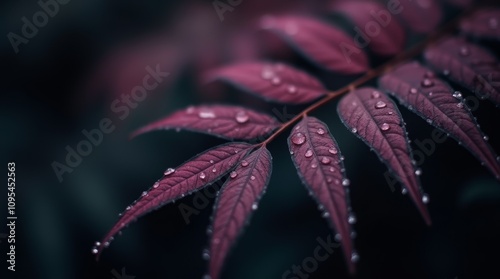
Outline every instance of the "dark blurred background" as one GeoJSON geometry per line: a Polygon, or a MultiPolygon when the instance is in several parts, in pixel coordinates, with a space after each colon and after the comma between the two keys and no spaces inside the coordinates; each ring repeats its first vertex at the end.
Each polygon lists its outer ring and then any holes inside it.
{"type": "MultiPolygon", "coordinates": [[[[180,203],[193,206],[193,195],[150,214],[133,224],[105,250],[100,261],[96,262],[91,252],[94,242],[102,238],[116,221],[120,212],[158,179],[167,167],[175,167],[194,155],[224,141],[209,136],[184,132],[155,132],[129,141],[128,135],[134,130],[179,108],[199,103],[229,103],[245,105],[270,114],[299,112],[303,107],[269,104],[226,87],[202,84],[203,73],[214,67],[247,59],[287,60],[296,66],[320,76],[329,89],[338,88],[354,78],[319,71],[273,39],[254,30],[260,16],[272,13],[310,14],[346,24],[347,20],[327,12],[328,1],[244,1],[220,19],[211,1],[123,1],[70,0],[25,44],[21,44],[16,54],[6,35],[10,32],[21,34],[22,17],[32,18],[41,8],[36,1],[3,1],[1,5],[0,28],[4,36],[0,43],[3,71],[1,77],[1,164],[16,162],[16,208],[17,212],[16,273],[7,272],[7,241],[1,238],[1,278],[138,278],[202,278],[208,264],[201,256],[209,241],[206,232],[214,201],[186,224],[178,207],[180,203]],[[158,65],[172,74],[123,120],[111,108],[111,103],[140,82],[148,65],[158,65]],[[67,145],[74,149],[85,137],[81,130],[97,129],[102,118],[110,118],[116,126],[71,173],[65,173],[61,183],[52,169],[53,161],[64,163],[67,145]]],[[[351,201],[357,217],[355,245],[360,255],[357,278],[500,278],[498,266],[500,246],[500,184],[470,153],[451,139],[436,145],[436,150],[422,163],[422,184],[431,201],[429,206],[434,225],[427,228],[409,198],[401,194],[399,184],[391,190],[384,177],[386,168],[370,150],[339,122],[335,101],[313,114],[328,123],[343,152],[348,176],[351,180],[351,201]]],[[[332,232],[297,177],[285,143],[285,134],[269,146],[274,158],[274,171],[268,190],[245,232],[227,260],[223,278],[253,279],[258,278],[281,278],[284,272],[313,254],[318,238],[326,239],[332,232]]],[[[500,152],[499,109],[487,101],[481,101],[476,115],[494,150],[500,152]]],[[[349,278],[341,250],[337,250],[307,278],[349,278]]],[[[412,141],[429,139],[433,130],[425,121],[401,108],[412,141]]],[[[0,220],[6,220],[6,184],[1,193],[0,220]]],[[[444,3],[447,20],[458,13],[458,9],[444,3]]],[[[423,38],[415,34],[408,39],[408,46],[423,38]]],[[[492,50],[498,50],[498,43],[485,43],[492,50]]],[[[8,230],[1,221],[0,237],[8,230]]],[[[386,59],[372,59],[375,65],[386,59]]]]}

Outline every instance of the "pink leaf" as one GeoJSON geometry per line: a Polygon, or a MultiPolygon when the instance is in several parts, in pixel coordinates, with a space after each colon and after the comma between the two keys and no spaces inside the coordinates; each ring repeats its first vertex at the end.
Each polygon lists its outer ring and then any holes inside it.
{"type": "Polygon", "coordinates": [[[323,216],[328,218],[341,239],[344,253],[351,273],[354,273],[354,263],[357,259],[357,254],[353,252],[351,236],[351,228],[350,223],[355,223],[355,216],[349,211],[348,191],[349,180],[346,180],[342,160],[343,160],[336,142],[329,132],[328,128],[324,123],[313,117],[306,117],[295,126],[288,140],[289,147],[294,163],[303,182],[309,189],[323,209],[323,216]]]}
{"type": "Polygon", "coordinates": [[[246,157],[231,174],[227,181],[222,188],[217,201],[212,228],[212,233],[210,247],[210,278],[215,279],[219,278],[223,264],[231,247],[232,247],[245,224],[248,223],[251,213],[257,209],[258,202],[263,194],[268,183],[272,169],[272,156],[264,146],[246,157]]]}
{"type": "Polygon", "coordinates": [[[401,19],[405,22],[412,31],[419,33],[429,33],[435,30],[441,21],[443,14],[443,12],[437,0],[407,0],[403,1],[389,1],[394,4],[388,4],[388,8],[393,11],[394,14],[399,14],[401,19]]]}
{"type": "Polygon", "coordinates": [[[261,25],[263,29],[273,32],[280,36],[299,52],[316,64],[328,70],[334,71],[346,74],[358,74],[367,71],[369,68],[368,58],[364,52],[356,46],[352,38],[339,29],[318,20],[306,17],[288,16],[274,17],[268,16],[262,19],[261,25]]]}
{"type": "Polygon", "coordinates": [[[347,15],[355,25],[353,27],[356,34],[354,40],[360,48],[368,46],[377,54],[388,56],[394,55],[403,50],[406,36],[403,28],[396,18],[384,7],[375,1],[347,1],[334,1],[332,7],[333,10],[347,15]]]}
{"type": "Polygon", "coordinates": [[[274,118],[265,114],[259,113],[249,109],[235,106],[214,105],[212,106],[205,106],[189,107],[186,109],[178,111],[165,118],[161,119],[146,126],[133,133],[132,137],[154,130],[171,129],[178,129],[187,130],[205,133],[229,139],[250,140],[250,139],[263,138],[275,129],[279,127],[279,122],[274,118]]]}
{"type": "Polygon", "coordinates": [[[253,145],[244,143],[229,143],[211,149],[193,158],[176,169],[167,169],[161,179],[154,184],[152,188],[144,192],[138,200],[128,207],[119,220],[102,240],[101,244],[94,248],[93,252],[99,256],[103,249],[109,245],[115,235],[135,220],[145,214],[167,203],[183,197],[201,188],[214,182],[226,174],[239,162],[244,158],[253,145]]]}
{"type": "Polygon", "coordinates": [[[435,77],[433,73],[428,69],[422,66],[417,62],[413,62],[401,66],[393,72],[386,75],[380,79],[380,86],[385,90],[397,97],[403,103],[414,110],[429,123],[449,134],[472,152],[479,160],[485,164],[498,179],[500,179],[500,167],[493,150],[488,144],[484,135],[483,135],[474,119],[461,100],[461,96],[459,92],[454,92],[446,83],[435,77]]]}
{"type": "Polygon", "coordinates": [[[466,34],[474,37],[487,39],[500,40],[500,9],[496,8],[486,8],[475,11],[470,17],[466,18],[461,22],[460,26],[460,30],[466,34]]]}
{"type": "Polygon", "coordinates": [[[437,45],[426,50],[425,54],[425,58],[430,65],[435,69],[449,75],[450,79],[473,91],[476,95],[482,99],[487,98],[500,105],[500,69],[499,62],[496,57],[481,47],[466,41],[462,38],[449,38],[442,41],[437,45]]]}
{"type": "Polygon", "coordinates": [[[338,113],[343,123],[369,146],[373,148],[380,158],[389,168],[395,175],[395,176],[404,186],[417,206],[427,224],[430,225],[431,221],[428,212],[424,203],[419,181],[417,176],[415,167],[412,163],[411,152],[403,121],[396,105],[384,94],[372,88],[364,88],[352,92],[345,96],[340,102],[338,106],[338,113]]]}
{"type": "Polygon", "coordinates": [[[299,104],[308,103],[317,99],[325,95],[327,91],[317,79],[306,73],[289,66],[279,63],[274,64],[265,62],[250,62],[246,63],[242,63],[229,66],[218,69],[209,74],[209,79],[220,79],[246,91],[255,94],[268,100],[291,104],[299,104]]]}

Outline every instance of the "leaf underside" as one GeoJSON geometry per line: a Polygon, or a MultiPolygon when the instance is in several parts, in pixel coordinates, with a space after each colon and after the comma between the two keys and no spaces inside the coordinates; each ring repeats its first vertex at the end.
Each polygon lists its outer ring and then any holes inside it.
{"type": "Polygon", "coordinates": [[[254,94],[267,100],[288,104],[300,104],[309,103],[325,95],[327,90],[323,86],[317,79],[302,71],[281,63],[257,62],[250,62],[246,63],[241,63],[217,69],[208,74],[208,80],[220,80],[231,84],[238,88],[240,88],[244,91],[254,94]]]}
{"type": "Polygon", "coordinates": [[[500,106],[500,67],[499,62],[496,57],[483,48],[468,42],[462,38],[448,38],[443,40],[437,45],[426,50],[425,55],[426,61],[435,69],[448,75],[450,79],[462,85],[472,91],[482,99],[486,98],[500,106]]]}
{"type": "Polygon", "coordinates": [[[306,117],[295,126],[288,140],[288,143],[292,159],[297,169],[299,176],[311,193],[316,199],[323,211],[323,216],[329,220],[331,224],[340,236],[344,253],[350,272],[353,274],[355,269],[353,259],[353,246],[351,236],[351,227],[349,220],[353,223],[355,219],[354,215],[350,211],[349,200],[348,196],[349,190],[347,186],[349,183],[345,176],[341,153],[336,142],[329,132],[328,128],[324,123],[313,117],[306,117]]]}
{"type": "Polygon", "coordinates": [[[193,106],[183,110],[178,111],[164,118],[150,124],[133,133],[132,137],[155,130],[175,129],[178,130],[187,130],[209,134],[228,139],[247,140],[263,138],[280,126],[280,123],[273,117],[242,107],[222,105],[213,105],[211,106],[193,106]]]}
{"type": "Polygon", "coordinates": [[[394,174],[398,181],[402,183],[417,206],[423,217],[428,225],[431,223],[429,215],[425,205],[422,200],[423,196],[415,167],[412,162],[411,153],[403,121],[399,112],[395,104],[383,93],[373,88],[363,88],[351,92],[342,99],[338,106],[338,113],[342,121],[347,128],[363,140],[367,145],[371,147],[394,174]]]}
{"type": "Polygon", "coordinates": [[[473,117],[462,102],[458,92],[454,92],[446,83],[437,78],[433,72],[416,62],[410,62],[399,67],[393,72],[385,75],[379,81],[379,86],[384,90],[395,96],[406,106],[426,120],[430,124],[449,134],[465,147],[483,163],[484,163],[497,178],[500,178],[500,167],[495,155],[478,126],[473,117]]]}
{"type": "Polygon", "coordinates": [[[231,248],[234,244],[237,238],[241,233],[244,226],[249,221],[251,213],[257,209],[258,202],[263,194],[271,176],[272,168],[272,158],[270,153],[264,146],[245,157],[243,160],[230,175],[230,177],[221,189],[220,193],[217,200],[215,210],[211,231],[212,231],[210,246],[210,278],[214,279],[219,278],[223,264],[231,248]]]}
{"type": "Polygon", "coordinates": [[[314,63],[328,70],[345,74],[358,74],[367,71],[369,67],[368,59],[365,53],[357,48],[352,38],[336,27],[327,24],[315,19],[305,17],[293,16],[266,16],[262,21],[261,25],[263,29],[276,34],[282,38],[299,52],[314,63]]]}
{"type": "Polygon", "coordinates": [[[104,248],[108,247],[115,235],[136,219],[151,211],[160,207],[165,204],[176,200],[183,197],[204,186],[210,185],[226,174],[242,160],[253,146],[246,143],[228,143],[216,147],[198,155],[185,163],[176,169],[170,169],[166,170],[164,176],[159,180],[134,203],[127,208],[119,220],[103,239],[100,246],[95,249],[98,258],[104,248]]]}

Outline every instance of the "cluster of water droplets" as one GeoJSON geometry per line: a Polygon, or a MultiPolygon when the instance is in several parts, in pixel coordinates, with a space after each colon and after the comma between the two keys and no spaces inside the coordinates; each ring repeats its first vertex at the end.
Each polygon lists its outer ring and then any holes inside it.
{"type": "MultiPolygon", "coordinates": [[[[272,85],[277,86],[283,85],[283,81],[279,74],[284,68],[283,64],[279,64],[271,65],[266,65],[262,68],[261,77],[265,80],[269,81],[272,85]]],[[[293,84],[289,83],[285,84],[286,88],[286,92],[289,94],[297,94],[299,90],[297,86],[293,84]]]]}

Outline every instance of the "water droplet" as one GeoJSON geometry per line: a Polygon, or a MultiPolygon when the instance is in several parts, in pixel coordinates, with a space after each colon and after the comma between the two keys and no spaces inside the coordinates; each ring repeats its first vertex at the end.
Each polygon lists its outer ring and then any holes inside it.
{"type": "Polygon", "coordinates": [[[350,185],[350,180],[348,179],[343,179],[342,181],[342,185],[346,187],[350,185]]]}
{"type": "Polygon", "coordinates": [[[320,135],[324,135],[326,133],[324,129],[320,128],[317,130],[317,133],[320,135]]]}
{"type": "Polygon", "coordinates": [[[245,123],[249,120],[249,116],[243,111],[241,111],[236,114],[236,121],[241,124],[245,123]]]}
{"type": "Polygon", "coordinates": [[[412,94],[417,94],[418,92],[419,91],[415,88],[411,88],[409,92],[412,94]]]}
{"type": "Polygon", "coordinates": [[[488,24],[489,22],[489,27],[492,29],[497,29],[498,27],[498,20],[495,18],[493,17],[489,19],[488,24]]]}
{"type": "Polygon", "coordinates": [[[194,111],[196,109],[192,106],[191,106],[187,108],[186,111],[187,114],[192,114],[194,111]]]}
{"type": "Polygon", "coordinates": [[[250,178],[251,180],[255,180],[257,178],[255,176],[251,176],[250,178]]]}
{"type": "Polygon", "coordinates": [[[252,206],[252,210],[257,210],[258,208],[258,204],[257,203],[253,203],[252,206]]]}
{"type": "Polygon", "coordinates": [[[217,171],[216,167],[215,169],[214,167],[212,170],[213,173],[216,173],[217,171]]]}
{"type": "Polygon", "coordinates": [[[385,102],[381,101],[379,101],[375,104],[375,108],[379,109],[384,108],[387,106],[385,102]]]}
{"type": "Polygon", "coordinates": [[[496,159],[496,160],[500,162],[500,157],[499,155],[496,159]]]}
{"type": "Polygon", "coordinates": [[[212,164],[214,164],[214,160],[212,160],[208,161],[212,164]]]}
{"type": "Polygon", "coordinates": [[[261,77],[265,80],[269,80],[273,78],[274,76],[274,72],[270,69],[266,67],[262,70],[261,77]]]}
{"type": "Polygon", "coordinates": [[[355,224],[357,221],[356,217],[352,214],[348,217],[348,223],[351,224],[355,224]]]}
{"type": "Polygon", "coordinates": [[[334,147],[331,147],[328,151],[330,152],[328,153],[335,154],[333,155],[338,154],[338,150],[334,147]]]}
{"type": "Polygon", "coordinates": [[[393,112],[391,111],[388,112],[389,115],[393,115],[393,112]]]}
{"type": "Polygon", "coordinates": [[[311,158],[313,155],[313,154],[312,150],[308,149],[305,154],[304,156],[307,158],[311,158]]]}
{"type": "Polygon", "coordinates": [[[464,46],[463,45],[460,49],[460,55],[463,56],[467,56],[471,53],[470,52],[469,48],[468,48],[464,46]]]}
{"type": "Polygon", "coordinates": [[[444,70],[443,73],[443,75],[448,76],[450,73],[450,71],[448,70],[444,70]]]}
{"type": "Polygon", "coordinates": [[[422,197],[422,202],[425,204],[429,203],[429,198],[427,194],[424,194],[422,197]]]}
{"type": "Polygon", "coordinates": [[[303,134],[299,132],[299,133],[294,134],[291,139],[293,143],[297,145],[301,145],[305,143],[306,139],[306,138],[303,134]]]}
{"type": "Polygon", "coordinates": [[[236,171],[232,171],[230,174],[230,177],[233,178],[237,177],[237,172],[236,171]]]}
{"type": "Polygon", "coordinates": [[[292,85],[289,85],[287,89],[288,93],[293,94],[297,93],[297,89],[296,86],[292,85]]]}
{"type": "Polygon", "coordinates": [[[95,241],[95,246],[98,247],[102,244],[101,243],[97,241],[96,243],[95,241]]]}
{"type": "Polygon", "coordinates": [[[485,135],[484,137],[483,135],[483,139],[486,141],[490,140],[489,139],[489,137],[485,135]]]}
{"type": "Polygon", "coordinates": [[[380,127],[380,128],[382,131],[386,131],[390,129],[390,127],[388,123],[383,123],[380,127]]]}
{"type": "Polygon", "coordinates": [[[203,252],[202,256],[204,260],[208,260],[210,259],[210,255],[208,250],[205,249],[203,252]]]}
{"type": "Polygon", "coordinates": [[[337,233],[336,235],[335,233],[335,238],[334,236],[335,241],[340,242],[342,238],[341,235],[337,233]]]}
{"type": "Polygon", "coordinates": [[[319,166],[315,163],[313,163],[312,165],[311,163],[311,168],[315,169],[316,168],[319,166]]]}
{"type": "Polygon", "coordinates": [[[376,91],[373,91],[371,95],[372,98],[380,98],[380,92],[376,91]]]}
{"type": "Polygon", "coordinates": [[[435,76],[434,72],[428,71],[424,74],[425,79],[426,78],[435,78],[435,76]]]}
{"type": "Polygon", "coordinates": [[[147,191],[143,191],[141,195],[143,197],[147,195],[149,193],[147,191]]]}
{"type": "Polygon", "coordinates": [[[132,207],[131,206],[127,206],[126,209],[126,211],[129,211],[132,207]]]}
{"type": "Polygon", "coordinates": [[[97,248],[93,248],[92,250],[92,254],[97,254],[98,253],[98,249],[97,248]]]}
{"type": "Polygon", "coordinates": [[[290,151],[290,155],[294,155],[294,151],[290,151]]]}
{"type": "MultiPolygon", "coordinates": [[[[110,243],[111,242],[105,242],[104,245],[105,248],[109,247],[110,243]]],[[[114,240],[112,238],[111,237],[110,241],[114,240]]]]}
{"type": "Polygon", "coordinates": [[[351,256],[351,261],[355,263],[359,261],[360,257],[359,256],[356,252],[353,252],[351,256]]]}
{"type": "Polygon", "coordinates": [[[433,92],[429,92],[428,95],[429,96],[433,96],[433,92]]]}
{"type": "Polygon", "coordinates": [[[430,87],[434,85],[434,82],[430,79],[426,78],[421,82],[421,86],[424,87],[430,87]]]}
{"type": "Polygon", "coordinates": [[[458,103],[457,106],[459,108],[463,108],[464,104],[463,106],[463,103],[458,103]]]}
{"type": "Polygon", "coordinates": [[[401,192],[404,196],[405,195],[408,193],[408,190],[405,188],[402,188],[401,192]]]}
{"type": "Polygon", "coordinates": [[[199,176],[200,179],[204,180],[206,177],[206,175],[203,171],[199,176]]]}
{"type": "Polygon", "coordinates": [[[168,168],[164,173],[165,177],[166,176],[173,174],[175,171],[176,170],[172,168],[168,168]]]}
{"type": "Polygon", "coordinates": [[[246,167],[250,164],[248,162],[244,160],[244,161],[241,162],[241,166],[246,167]]]}
{"type": "Polygon", "coordinates": [[[272,78],[271,82],[273,85],[277,85],[276,86],[281,84],[281,80],[280,78],[275,76],[275,77],[272,78]]]}
{"type": "Polygon", "coordinates": [[[456,99],[461,99],[462,97],[462,95],[460,91],[456,91],[453,93],[453,97],[458,98],[456,99]]]}
{"type": "Polygon", "coordinates": [[[352,128],[351,131],[353,133],[357,133],[357,129],[356,128],[352,128]]]}
{"type": "Polygon", "coordinates": [[[418,177],[419,176],[422,174],[422,170],[421,169],[417,169],[416,171],[415,169],[415,173],[418,177]]]}
{"type": "Polygon", "coordinates": [[[331,159],[330,159],[327,157],[323,157],[321,161],[322,164],[327,165],[331,163],[331,159]]]}
{"type": "Polygon", "coordinates": [[[211,119],[215,118],[215,114],[211,111],[200,111],[199,113],[199,117],[203,119],[211,119]]]}
{"type": "Polygon", "coordinates": [[[330,167],[329,170],[331,172],[335,172],[335,168],[334,167],[330,167]]]}
{"type": "Polygon", "coordinates": [[[159,182],[155,182],[153,186],[153,188],[158,188],[158,187],[160,183],[159,182]]]}

